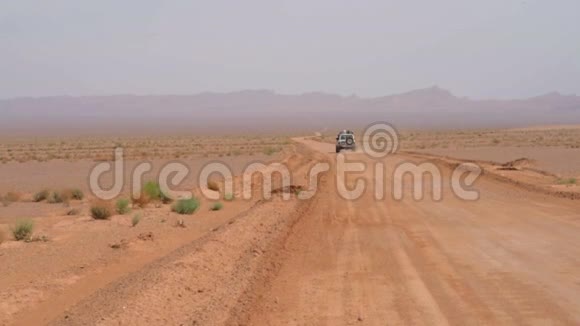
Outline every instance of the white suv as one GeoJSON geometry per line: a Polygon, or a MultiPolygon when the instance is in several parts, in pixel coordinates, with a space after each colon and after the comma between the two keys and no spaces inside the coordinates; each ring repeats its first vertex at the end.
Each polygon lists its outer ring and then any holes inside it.
{"type": "Polygon", "coordinates": [[[343,149],[347,149],[356,150],[356,146],[354,134],[352,131],[348,130],[344,130],[340,132],[336,138],[336,153],[338,153],[343,149]]]}

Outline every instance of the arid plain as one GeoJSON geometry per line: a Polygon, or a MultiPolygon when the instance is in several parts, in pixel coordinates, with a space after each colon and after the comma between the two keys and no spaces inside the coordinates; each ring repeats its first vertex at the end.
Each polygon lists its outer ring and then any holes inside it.
{"type": "MultiPolygon", "coordinates": [[[[385,200],[376,201],[368,190],[359,200],[345,200],[336,193],[334,134],[311,136],[217,136],[93,137],[5,138],[0,145],[0,242],[0,325],[64,324],[252,324],[378,324],[386,320],[393,324],[540,323],[573,325],[580,322],[579,298],[580,253],[579,226],[580,126],[545,126],[513,129],[433,130],[401,130],[399,151],[383,160],[387,167],[403,162],[434,162],[447,177],[455,165],[468,161],[480,165],[484,172],[474,185],[482,197],[471,203],[452,196],[446,187],[442,201],[412,200],[412,180],[404,179],[406,198],[396,202],[387,186],[385,200]],[[193,171],[176,189],[193,191],[195,203],[166,199],[151,182],[143,187],[144,200],[132,200],[127,186],[115,200],[99,201],[89,188],[88,175],[96,164],[111,160],[116,147],[125,148],[125,179],[139,162],[150,161],[154,169],[143,177],[145,182],[153,180],[166,162],[183,162],[193,171]],[[291,187],[284,187],[275,173],[272,199],[264,199],[260,174],[252,177],[252,200],[242,199],[240,174],[249,163],[260,161],[285,163],[292,175],[291,187]],[[232,167],[235,189],[228,194],[220,177],[200,186],[196,176],[205,164],[218,161],[232,167]],[[317,178],[318,191],[311,199],[299,199],[301,191],[312,188],[309,172],[316,163],[327,163],[332,167],[317,178]],[[219,199],[210,200],[201,195],[201,187],[217,192],[219,199]]],[[[346,176],[349,187],[359,179],[371,182],[370,170],[346,176]]],[[[344,153],[349,160],[373,163],[363,152],[344,153]]],[[[102,185],[111,186],[111,175],[104,176],[102,185]]],[[[393,178],[386,172],[387,185],[393,178]]]]}

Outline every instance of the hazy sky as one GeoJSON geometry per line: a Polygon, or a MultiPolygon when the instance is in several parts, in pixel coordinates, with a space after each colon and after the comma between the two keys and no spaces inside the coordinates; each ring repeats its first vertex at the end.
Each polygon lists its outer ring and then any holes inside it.
{"type": "Polygon", "coordinates": [[[284,93],[320,91],[349,95],[376,96],[436,85],[450,90],[457,95],[475,97],[522,97],[554,91],[580,94],[580,0],[489,0],[483,1],[449,0],[425,1],[413,0],[339,1],[335,0],[241,1],[75,0],[0,0],[0,98],[23,96],[127,94],[187,94],[208,91],[230,91],[244,89],[269,89],[284,93]]]}

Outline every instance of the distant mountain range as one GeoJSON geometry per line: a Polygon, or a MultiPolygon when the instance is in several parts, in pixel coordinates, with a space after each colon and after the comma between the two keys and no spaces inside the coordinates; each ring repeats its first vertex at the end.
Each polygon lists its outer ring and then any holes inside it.
{"type": "Polygon", "coordinates": [[[225,93],[203,93],[195,95],[162,95],[140,96],[128,95],[72,97],[64,96],[0,100],[0,133],[16,135],[51,133],[65,134],[70,133],[131,133],[140,132],[144,134],[173,132],[210,133],[267,132],[294,132],[322,130],[326,128],[358,128],[375,121],[388,121],[401,128],[457,128],[480,127],[512,127],[543,124],[561,124],[580,123],[580,96],[555,93],[524,99],[506,100],[476,100],[455,96],[448,91],[435,86],[394,95],[372,98],[366,98],[320,93],[308,93],[300,95],[282,95],[272,91],[254,90],[225,93]]]}

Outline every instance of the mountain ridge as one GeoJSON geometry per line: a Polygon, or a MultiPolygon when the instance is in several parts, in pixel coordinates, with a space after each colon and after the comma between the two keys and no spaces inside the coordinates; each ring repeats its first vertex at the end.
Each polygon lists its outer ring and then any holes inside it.
{"type": "Polygon", "coordinates": [[[144,126],[158,130],[179,130],[191,127],[201,131],[219,129],[230,132],[249,130],[276,131],[307,130],[329,127],[350,125],[354,128],[376,121],[388,121],[404,128],[512,127],[539,124],[580,123],[580,95],[565,95],[555,92],[522,99],[474,99],[456,96],[451,91],[435,86],[385,96],[366,98],[354,95],[346,96],[322,92],[311,92],[300,94],[280,94],[272,90],[244,90],[226,93],[210,92],[187,95],[137,95],[123,94],[99,96],[67,96],[31,97],[0,100],[0,127],[4,134],[31,131],[65,131],[72,127],[106,132],[138,129],[144,126]]]}

